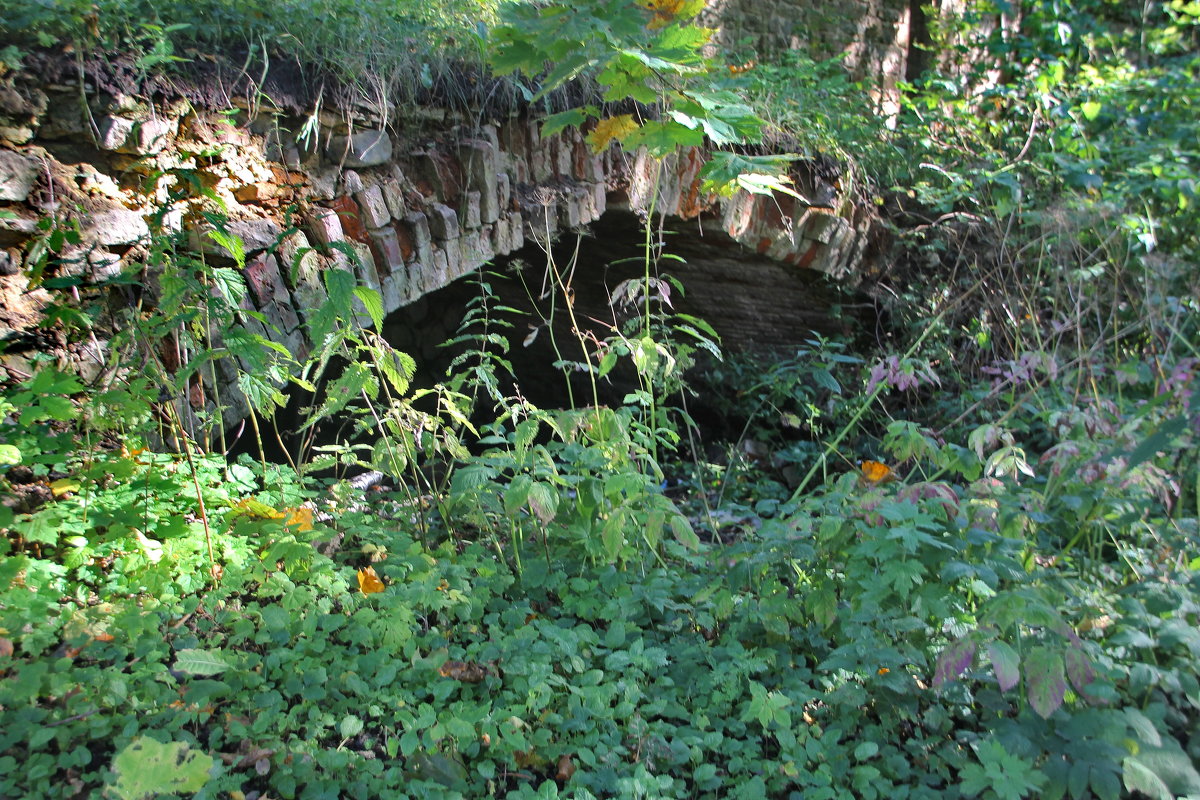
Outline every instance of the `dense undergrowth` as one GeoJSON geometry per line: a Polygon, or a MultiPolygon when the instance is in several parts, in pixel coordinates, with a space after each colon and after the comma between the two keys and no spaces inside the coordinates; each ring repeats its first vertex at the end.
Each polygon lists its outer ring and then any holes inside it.
{"type": "MultiPolygon", "coordinates": [[[[0,797],[684,797],[1170,797],[1200,795],[1200,473],[1197,468],[1198,364],[1192,149],[1185,136],[1192,6],[1169,5],[1140,65],[1115,6],[1075,4],[1109,49],[1088,38],[1085,59],[1045,48],[1050,10],[976,52],[1011,46],[1024,55],[1002,84],[929,84],[890,133],[862,120],[862,191],[903,204],[912,283],[871,353],[823,339],[768,362],[729,357],[713,366],[708,385],[734,433],[722,458],[688,423],[687,365],[716,338],[702,321],[671,313],[669,261],[647,249],[645,275],[620,292],[640,314],[605,340],[555,342],[562,370],[600,380],[626,360],[638,382],[621,408],[577,396],[566,410],[537,409],[507,391],[507,312],[493,301],[484,275],[457,342],[468,349],[437,388],[413,390],[413,363],[378,337],[377,300],[338,269],[325,274],[331,303],[306,320],[315,353],[301,362],[249,332],[238,271],[212,264],[163,231],[146,266],[159,288],[147,314],[89,319],[98,290],[73,284],[53,267],[73,233],[47,224],[35,276],[63,297],[49,321],[65,336],[88,336],[89,324],[114,328],[112,368],[95,387],[57,371],[51,359],[7,384],[1,402],[0,797]],[[353,433],[287,465],[222,456],[218,406],[187,422],[172,399],[230,369],[253,405],[252,427],[265,441],[285,382],[317,391],[310,420],[351,419],[353,433]],[[997,94],[1029,116],[962,113],[997,94]],[[151,356],[165,336],[184,357],[174,369],[151,356]],[[385,480],[365,490],[345,477],[369,468],[385,480]]],[[[580,108],[552,124],[602,117],[592,141],[663,146],[700,128],[713,138],[750,139],[761,126],[740,107],[702,113],[729,87],[687,84],[701,74],[664,9],[582,3],[594,23],[623,8],[614,36],[651,36],[656,67],[598,45],[547,84],[593,66],[613,98],[644,85],[673,112],[661,124],[580,108]]],[[[500,40],[501,68],[540,66],[563,35],[553,6],[512,16],[500,40]]],[[[820,92],[811,76],[829,68],[790,60],[758,74],[760,115],[786,128],[786,91],[820,92]]],[[[547,251],[548,314],[570,314],[570,268],[547,251]]],[[[839,139],[811,128],[793,140],[814,155],[839,139]]],[[[785,176],[760,171],[743,188],[786,188],[785,176]]],[[[772,164],[739,156],[720,163],[714,182],[742,167],[772,164]]]]}

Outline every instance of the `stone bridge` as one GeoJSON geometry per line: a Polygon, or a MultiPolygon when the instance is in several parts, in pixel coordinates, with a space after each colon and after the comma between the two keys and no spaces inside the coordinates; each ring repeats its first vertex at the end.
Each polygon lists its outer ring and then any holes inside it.
{"type": "MultiPolygon", "coordinates": [[[[323,303],[323,269],[352,269],[363,284],[379,289],[386,312],[393,312],[535,239],[544,245],[562,231],[584,228],[614,207],[640,212],[652,206],[659,213],[695,222],[697,233],[733,242],[794,274],[852,275],[877,231],[870,212],[847,201],[812,169],[798,176],[800,192],[820,205],[802,208],[790,200],[741,194],[725,201],[701,195],[697,177],[706,153],[693,149],[667,160],[660,170],[647,156],[612,150],[591,154],[578,130],[542,137],[537,122],[521,115],[483,124],[467,124],[426,108],[424,118],[386,129],[367,127],[349,115],[324,114],[307,119],[249,105],[232,114],[196,108],[184,101],[152,104],[131,97],[100,96],[82,107],[77,86],[9,85],[0,92],[0,210],[0,270],[5,299],[0,312],[0,337],[17,338],[45,294],[25,291],[22,262],[44,216],[77,221],[82,238],[67,267],[91,282],[103,281],[145,257],[152,213],[167,208],[162,224],[167,232],[191,228],[193,246],[220,260],[226,254],[198,228],[194,197],[178,197],[184,176],[223,206],[229,231],[242,239],[247,257],[244,272],[253,304],[271,324],[258,331],[302,355],[308,348],[301,323],[308,310],[323,303]]],[[[81,344],[70,355],[82,375],[94,374],[103,355],[81,344]]],[[[20,368],[24,357],[10,346],[4,363],[20,368]]]]}

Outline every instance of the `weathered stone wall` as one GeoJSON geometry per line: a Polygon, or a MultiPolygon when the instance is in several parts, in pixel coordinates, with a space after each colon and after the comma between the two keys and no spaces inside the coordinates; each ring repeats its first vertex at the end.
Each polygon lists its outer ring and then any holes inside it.
{"type": "Polygon", "coordinates": [[[808,0],[710,0],[701,20],[718,31],[716,40],[722,48],[732,52],[754,51],[760,54],[769,54],[791,49],[804,51],[815,60],[824,60],[844,54],[846,66],[856,78],[869,80],[875,87],[879,113],[889,116],[897,112],[897,83],[906,77],[915,24],[920,25],[920,3],[915,0],[845,0],[839,3],[812,2],[808,0]]]}
{"type": "MultiPolygon", "coordinates": [[[[303,319],[324,301],[323,270],[349,270],[380,294],[389,313],[518,248],[529,238],[543,240],[598,219],[609,203],[691,219],[791,268],[851,276],[875,233],[874,218],[813,177],[803,192],[829,201],[822,208],[799,208],[785,200],[744,195],[720,202],[700,194],[697,176],[706,154],[694,148],[660,166],[643,155],[591,154],[576,130],[542,138],[538,124],[522,116],[470,127],[435,110],[385,129],[351,115],[323,114],[309,121],[259,107],[223,113],[170,102],[92,95],[84,106],[79,86],[42,86],[28,75],[0,85],[0,211],[0,306],[0,339],[12,340],[30,329],[45,292],[27,291],[23,263],[45,217],[78,223],[83,241],[68,250],[66,270],[96,283],[143,262],[156,212],[164,230],[189,233],[192,248],[229,263],[228,255],[204,232],[210,224],[197,211],[222,206],[228,229],[244,242],[250,301],[269,323],[257,331],[302,357],[308,350],[303,319]]],[[[86,376],[96,373],[104,357],[102,341],[71,352],[74,368],[86,376]]],[[[246,402],[228,386],[221,395],[241,412],[246,402]]],[[[22,356],[11,347],[0,363],[21,369],[22,356]]]]}

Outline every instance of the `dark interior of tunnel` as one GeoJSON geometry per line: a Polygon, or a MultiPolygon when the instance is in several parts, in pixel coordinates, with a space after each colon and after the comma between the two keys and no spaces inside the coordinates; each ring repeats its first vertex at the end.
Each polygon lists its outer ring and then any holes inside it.
{"type": "MultiPolygon", "coordinates": [[[[509,341],[504,358],[512,364],[514,378],[501,375],[503,392],[519,395],[540,408],[562,408],[593,403],[592,389],[585,373],[575,371],[569,392],[566,371],[555,367],[556,361],[583,361],[583,353],[561,287],[551,292],[559,275],[570,297],[574,320],[591,348],[638,321],[640,309],[614,307],[610,302],[621,283],[646,276],[646,233],[642,219],[632,212],[612,209],[582,232],[562,232],[549,248],[529,239],[521,250],[423,297],[388,316],[382,333],[392,347],[412,356],[418,366],[413,386],[429,387],[446,378],[446,371],[469,344],[446,345],[458,335],[482,332],[482,325],[461,329],[468,308],[479,303],[484,283],[489,287],[490,333],[499,333],[509,341]]],[[[817,272],[784,265],[746,250],[723,234],[677,220],[651,229],[652,276],[663,279],[670,305],[657,304],[665,313],[690,315],[706,321],[719,336],[723,354],[790,355],[814,335],[852,337],[869,322],[860,313],[864,304],[817,272]]],[[[705,402],[710,393],[734,389],[705,383],[703,369],[712,357],[698,348],[688,382],[697,390],[688,403],[688,412],[710,436],[736,436],[737,421],[724,419],[705,402]]],[[[601,405],[619,405],[638,384],[628,358],[597,386],[601,405]]],[[[280,430],[295,431],[311,398],[294,396],[281,415],[280,430]]],[[[323,421],[316,438],[319,443],[337,440],[348,430],[344,420],[323,421]]],[[[298,443],[284,437],[289,450],[298,443]]]]}

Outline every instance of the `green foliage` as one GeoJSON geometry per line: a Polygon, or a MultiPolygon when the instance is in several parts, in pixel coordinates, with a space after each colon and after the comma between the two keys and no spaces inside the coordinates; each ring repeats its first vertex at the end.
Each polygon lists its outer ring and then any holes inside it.
{"type": "Polygon", "coordinates": [[[583,2],[535,4],[514,2],[501,7],[501,23],[492,31],[490,64],[497,74],[523,73],[531,85],[523,91],[533,103],[582,74],[595,78],[603,106],[589,105],[555,112],[544,121],[543,135],[598,120],[586,137],[594,152],[602,151],[614,140],[630,151],[643,147],[655,158],[666,157],[682,147],[708,145],[717,150],[699,174],[705,190],[728,196],[740,188],[761,195],[779,191],[796,196],[782,167],[792,156],[749,156],[734,154],[722,148],[761,142],[763,121],[722,74],[725,69],[703,53],[713,32],[690,22],[703,8],[702,2],[587,0],[583,2]],[[610,108],[631,101],[649,112],[613,114],[610,108]]]}
{"type": "MultiPolygon", "coordinates": [[[[1077,122],[1016,161],[1022,126],[978,114],[956,150],[932,139],[919,151],[942,177],[910,188],[939,212],[994,216],[1007,277],[968,275],[975,324],[961,331],[941,289],[923,283],[922,332],[907,348],[865,359],[841,343],[815,339],[784,360],[722,362],[713,377],[738,440],[767,444],[739,464],[662,465],[689,431],[665,406],[688,388],[684,372],[700,351],[721,355],[704,321],[671,312],[672,282],[648,247],[642,276],[615,288],[613,302],[636,312],[602,341],[585,338],[572,316],[570,270],[548,258],[540,329],[566,313],[575,342],[555,342],[559,370],[586,378],[594,402],[545,411],[509,390],[508,317],[483,276],[454,344],[465,347],[443,384],[412,391],[417,364],[381,339],[379,298],[340,268],[323,271],[328,300],[305,321],[314,353],[298,361],[246,306],[240,244],[223,230],[221,213],[196,196],[226,257],[218,264],[159,230],[144,275],[119,279],[151,290],[141,313],[119,318],[112,375],[93,387],[45,362],[4,386],[0,410],[0,796],[161,794],[388,797],[1062,797],[1179,796],[1197,792],[1195,719],[1200,708],[1200,475],[1197,471],[1195,303],[1184,278],[1104,239],[1116,230],[1130,248],[1152,231],[1166,258],[1187,258],[1194,246],[1168,208],[1190,213],[1175,165],[1141,173],[1148,211],[1123,204],[1113,227],[1044,233],[1051,206],[1082,168],[1088,141],[1133,170],[1154,160],[1127,132],[1101,127],[1111,103],[1136,117],[1152,105],[1109,59],[1093,58],[1104,84],[1078,94],[1076,53],[1125,44],[1116,5],[1078,2],[1091,16],[1064,30],[1041,3],[1030,7],[1024,36],[988,42],[989,52],[1009,54],[1014,74],[996,95],[1032,121],[1054,115],[1077,122]],[[215,454],[229,400],[207,392],[234,380],[254,421],[269,419],[289,382],[313,394],[305,437],[332,420],[350,430],[285,467],[215,454]],[[637,384],[624,405],[602,407],[596,387],[625,361],[637,384]],[[380,470],[395,488],[365,495],[337,477],[363,468],[380,470]],[[134,351],[147,357],[135,375],[118,369],[134,351]]],[[[668,150],[697,137],[748,136],[744,109],[706,106],[723,91],[695,53],[704,36],[682,24],[697,4],[515,6],[498,32],[501,57],[551,86],[590,69],[612,97],[660,104],[653,127],[625,120],[592,131],[668,150]]],[[[1192,4],[1172,3],[1139,45],[1167,88],[1163,130],[1176,131],[1189,89],[1170,80],[1189,68],[1192,4]]],[[[36,241],[30,276],[66,299],[58,268],[74,232],[51,220],[36,241]]],[[[75,338],[105,319],[64,301],[49,323],[75,338]]],[[[1066,204],[1088,204],[1127,177],[1098,170],[1066,204]]],[[[963,108],[927,92],[907,112],[963,121],[963,108]]],[[[782,65],[808,93],[825,67],[797,60],[782,65]]],[[[766,165],[737,156],[717,161],[718,181],[766,165]]],[[[64,36],[86,29],[90,5],[67,8],[64,36]]],[[[144,68],[183,51],[148,42],[144,68]]],[[[144,32],[171,43],[181,30],[156,22],[144,32]]],[[[598,115],[581,108],[549,123],[578,124],[598,115]]]]}

